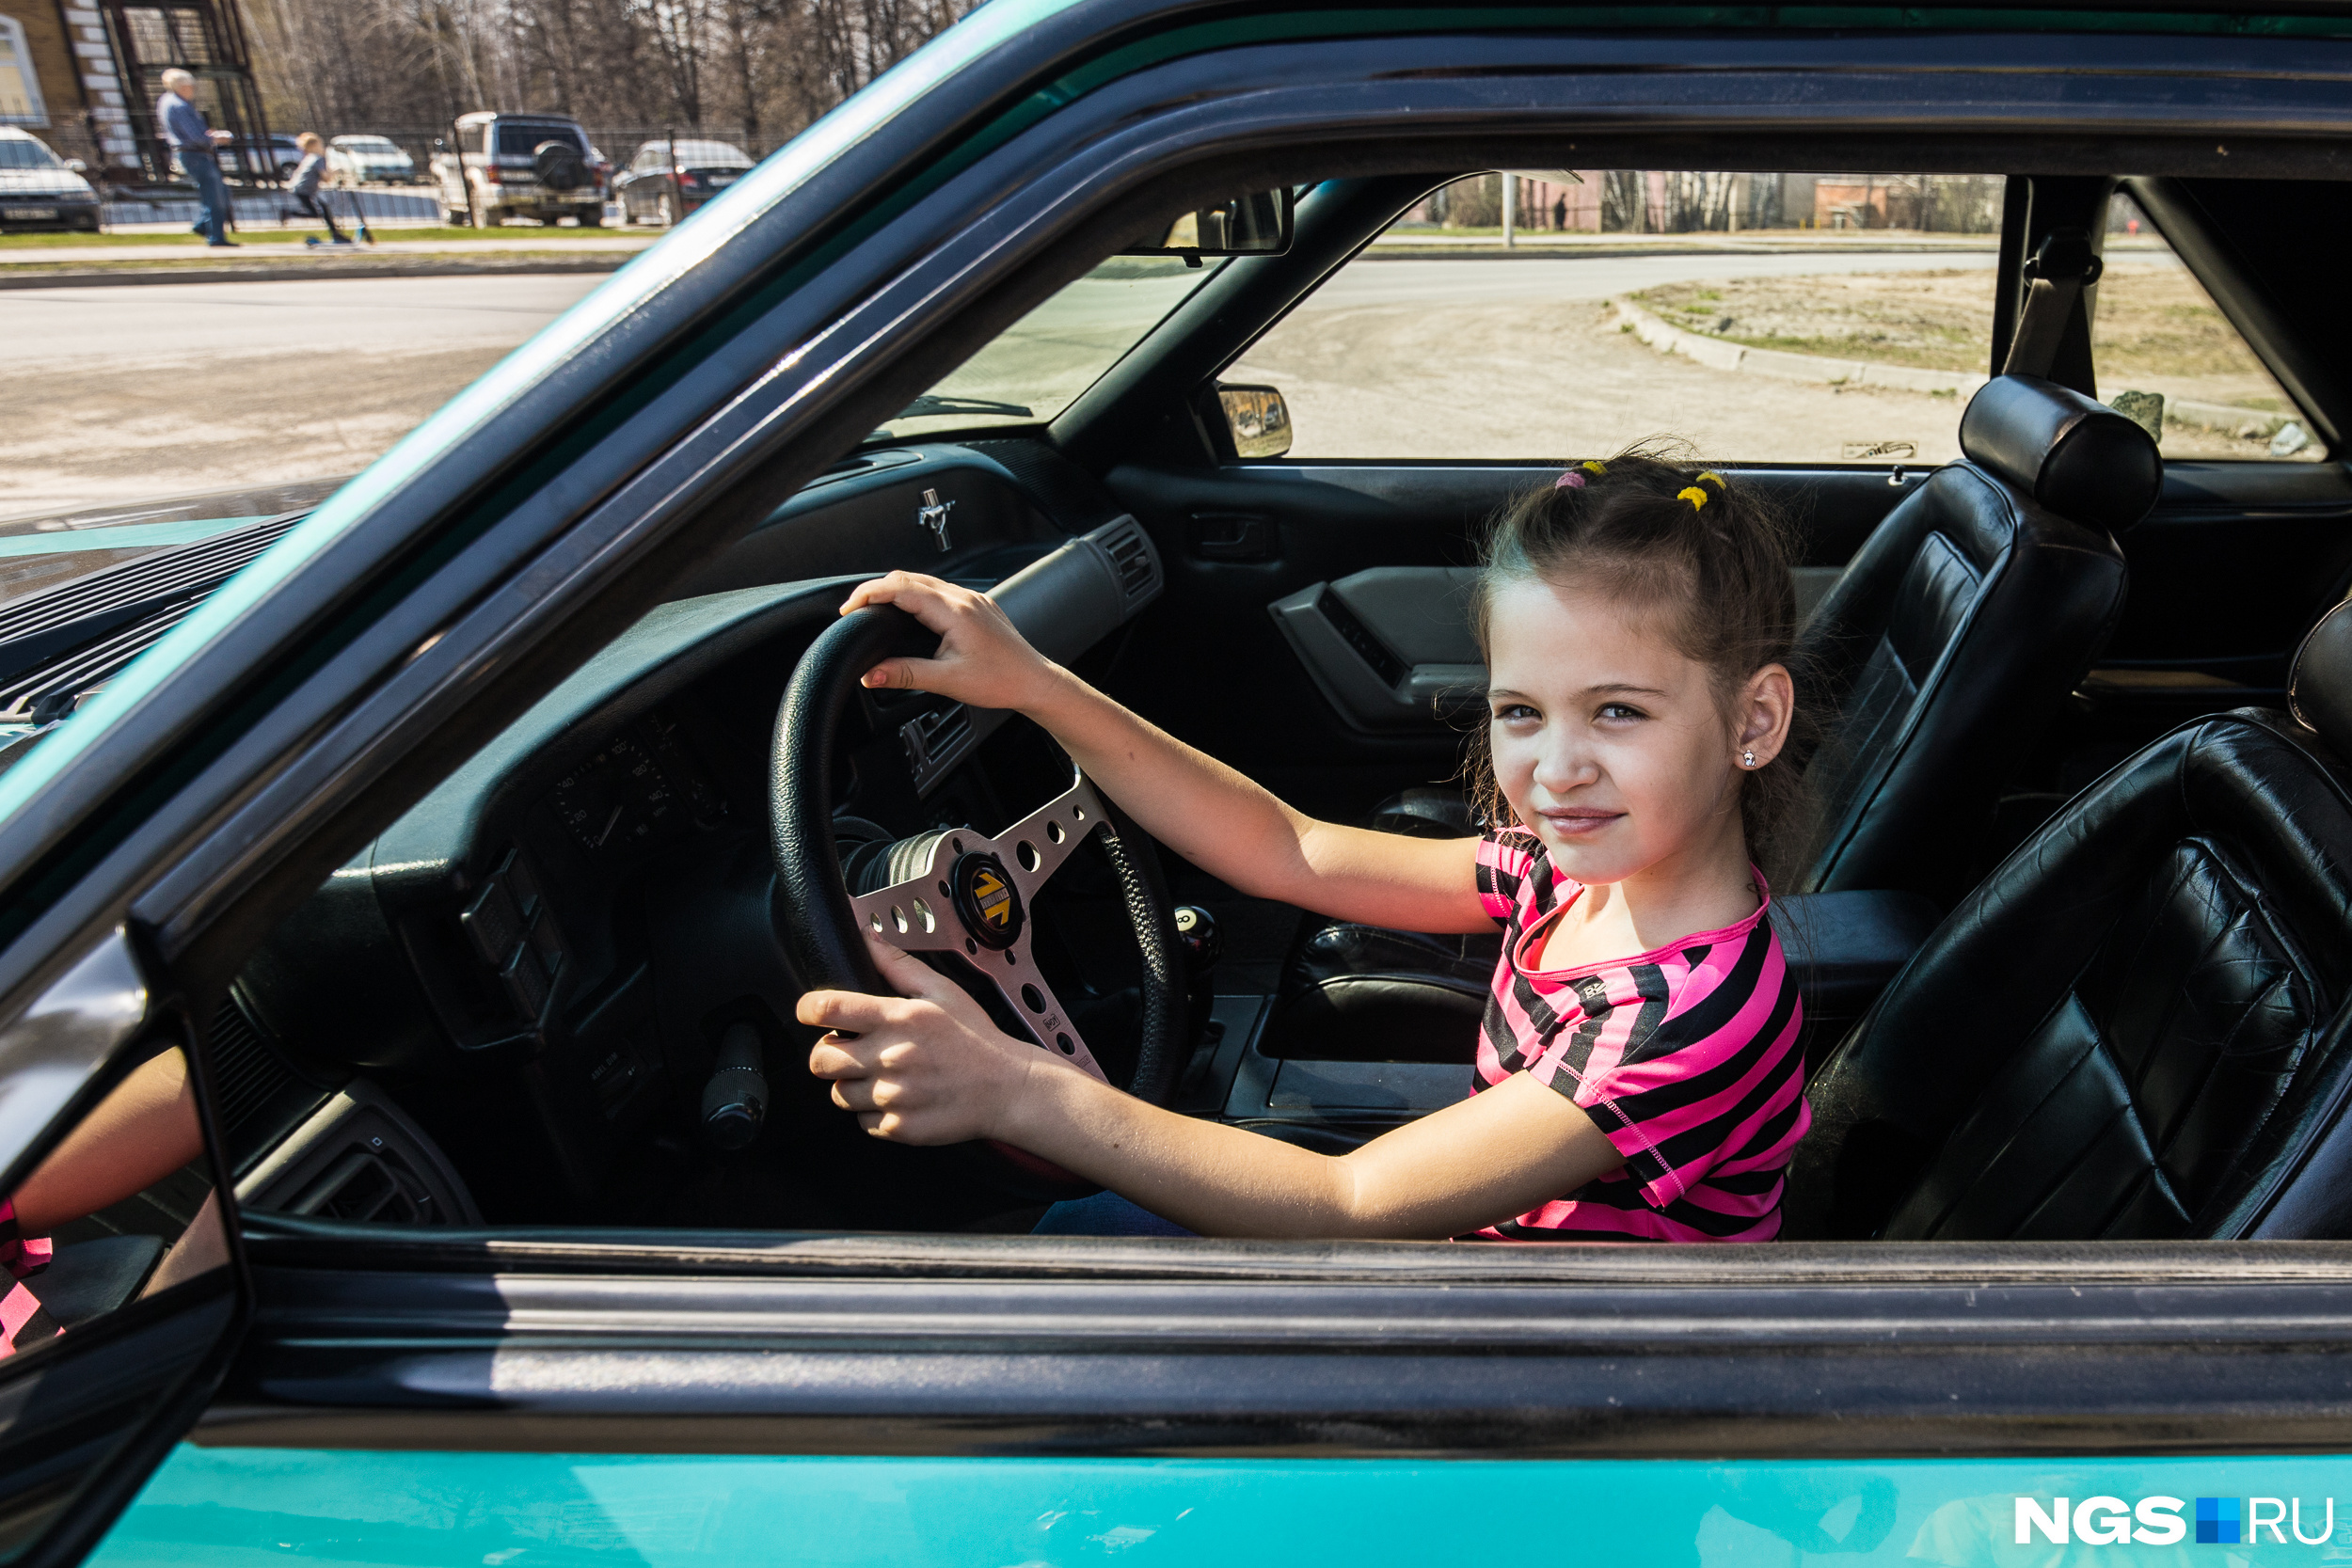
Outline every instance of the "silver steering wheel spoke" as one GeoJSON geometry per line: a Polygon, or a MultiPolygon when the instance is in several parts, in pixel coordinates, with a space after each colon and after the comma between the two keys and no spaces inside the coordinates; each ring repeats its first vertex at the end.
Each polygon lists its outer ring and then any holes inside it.
{"type": "Polygon", "coordinates": [[[1081,773],[1067,791],[995,837],[955,829],[935,836],[924,869],[888,887],[850,899],[861,929],[903,951],[959,953],[990,981],[1040,1044],[1107,1083],[1106,1076],[1034,963],[1028,904],[1085,839],[1108,819],[1104,802],[1081,773]]]}

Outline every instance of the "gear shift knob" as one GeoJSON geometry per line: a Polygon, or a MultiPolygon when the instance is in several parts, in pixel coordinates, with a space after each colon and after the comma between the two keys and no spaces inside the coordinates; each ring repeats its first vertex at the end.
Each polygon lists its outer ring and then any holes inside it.
{"type": "Polygon", "coordinates": [[[1205,974],[1222,956],[1221,933],[1212,913],[1202,907],[1186,905],[1176,908],[1173,917],[1179,942],[1184,951],[1188,973],[1195,976],[1205,974]]]}

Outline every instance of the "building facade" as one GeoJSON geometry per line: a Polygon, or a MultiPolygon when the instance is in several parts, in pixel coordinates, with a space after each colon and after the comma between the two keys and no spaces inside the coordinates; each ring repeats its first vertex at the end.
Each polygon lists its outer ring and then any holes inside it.
{"type": "Polygon", "coordinates": [[[0,122],[32,130],[62,155],[85,160],[93,174],[119,182],[161,182],[175,176],[168,151],[160,139],[152,112],[164,71],[183,68],[199,78],[197,104],[215,128],[231,132],[247,147],[267,132],[237,0],[0,0],[0,122]]]}
{"type": "Polygon", "coordinates": [[[0,122],[33,131],[62,155],[83,159],[94,173],[109,167],[126,172],[139,167],[138,149],[133,134],[125,83],[101,10],[71,0],[0,0],[0,122]]]}

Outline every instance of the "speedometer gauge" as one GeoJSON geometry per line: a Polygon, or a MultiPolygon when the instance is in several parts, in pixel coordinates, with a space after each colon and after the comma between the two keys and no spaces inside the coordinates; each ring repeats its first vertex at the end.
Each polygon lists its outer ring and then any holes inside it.
{"type": "Polygon", "coordinates": [[[549,801],[560,822],[591,852],[650,840],[662,832],[682,808],[679,794],[633,729],[612,738],[555,784],[549,801]]]}

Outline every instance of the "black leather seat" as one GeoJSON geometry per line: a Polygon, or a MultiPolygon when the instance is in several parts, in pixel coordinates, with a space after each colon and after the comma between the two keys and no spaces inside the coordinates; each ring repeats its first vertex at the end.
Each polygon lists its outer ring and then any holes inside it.
{"type": "MultiPolygon", "coordinates": [[[[2112,534],[2136,523],[2154,503],[2163,471],[2153,440],[2138,425],[2071,389],[2036,377],[2000,376],[1973,397],[1960,426],[1964,459],[1937,469],[1881,522],[1809,621],[1799,649],[1809,698],[1828,710],[1825,741],[1808,766],[1820,821],[1819,851],[1783,894],[1915,893],[1945,908],[1963,891],[1979,857],[1979,840],[2019,750],[2071,690],[2106,639],[2123,605],[2126,569],[2112,534]]],[[[1499,948],[1493,937],[1432,937],[1337,923],[1305,928],[1286,969],[1268,1047],[1281,1054],[1363,1060],[1467,1059],[1499,948]]],[[[1366,825],[1419,834],[1468,834],[1476,829],[1458,791],[1420,788],[1385,801],[1366,825]]],[[[1923,927],[1916,905],[1884,904],[1892,936],[1914,942],[1923,927]]],[[[1807,992],[1808,1013],[1845,1020],[1840,999],[1807,992]]],[[[1821,917],[1849,926],[1867,911],[1857,905],[1821,917]]]]}
{"type": "Polygon", "coordinates": [[[2334,610],[2306,641],[2290,680],[2298,720],[2251,708],[2190,723],[2129,758],[2055,817],[1956,908],[1809,1087],[1816,1121],[1790,1171],[1786,1236],[1906,1239],[2340,1237],[2352,1231],[2352,778],[2338,758],[2352,754],[2352,604],[2334,610]]]}
{"type": "Polygon", "coordinates": [[[1799,642],[1800,673],[1829,733],[1806,771],[1821,827],[1810,865],[1787,892],[1905,888],[1948,905],[1972,880],[1982,834],[2025,741],[2033,738],[2088,669],[2122,612],[2127,573],[2113,535],[2137,523],[2155,502],[2163,471],[2153,440],[2136,423],[2071,389],[2034,377],[2000,376],[1978,391],[1960,423],[1964,460],[1940,467],[1879,524],[1811,617],[1799,642]]]}

